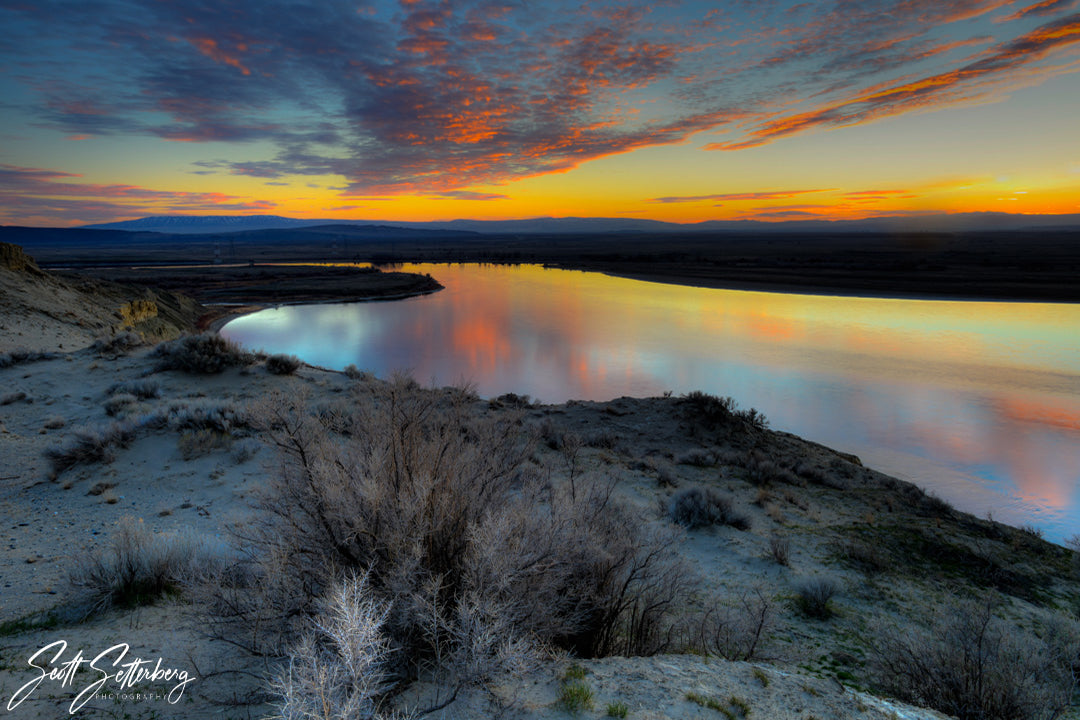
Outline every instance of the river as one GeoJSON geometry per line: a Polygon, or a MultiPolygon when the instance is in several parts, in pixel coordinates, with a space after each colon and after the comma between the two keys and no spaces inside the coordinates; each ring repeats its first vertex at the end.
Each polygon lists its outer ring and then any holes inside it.
{"type": "Polygon", "coordinates": [[[697,390],[734,397],[741,407],[762,410],[772,426],[860,456],[867,465],[919,484],[964,510],[1013,524],[1038,527],[1057,542],[1080,531],[1080,305],[845,297],[687,287],[533,266],[405,265],[404,271],[431,273],[446,289],[432,295],[387,302],[290,306],[266,310],[231,321],[221,332],[251,348],[295,354],[310,363],[340,370],[351,364],[385,378],[395,370],[408,370],[421,383],[472,382],[484,398],[515,391],[552,404],[572,399],[605,400],[625,395],[648,396],[697,390]]]}

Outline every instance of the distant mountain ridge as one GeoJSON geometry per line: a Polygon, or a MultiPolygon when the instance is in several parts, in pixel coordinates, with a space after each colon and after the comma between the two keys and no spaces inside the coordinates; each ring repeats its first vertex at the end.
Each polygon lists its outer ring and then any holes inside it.
{"type": "Polygon", "coordinates": [[[799,220],[780,222],[767,222],[750,220],[677,223],[635,218],[616,218],[544,217],[527,219],[494,221],[461,219],[449,221],[420,222],[326,219],[302,219],[271,215],[233,216],[151,216],[132,220],[83,226],[83,229],[97,229],[180,234],[206,234],[328,226],[364,226],[433,231],[453,231],[490,234],[565,234],[683,232],[739,232],[760,233],[805,232],[950,232],[1035,229],[1080,230],[1080,214],[1058,215],[1020,215],[1004,213],[962,213],[918,216],[896,216],[855,220],[799,220]]]}

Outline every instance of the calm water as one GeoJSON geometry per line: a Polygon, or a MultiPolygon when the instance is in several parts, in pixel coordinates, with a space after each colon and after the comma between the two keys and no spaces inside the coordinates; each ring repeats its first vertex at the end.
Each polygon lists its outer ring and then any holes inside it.
{"type": "Polygon", "coordinates": [[[404,269],[432,273],[447,289],[433,295],[390,302],[297,306],[264,311],[229,322],[223,333],[250,347],[296,354],[311,363],[339,369],[353,363],[382,377],[403,368],[424,384],[471,381],[484,397],[515,391],[547,402],[682,393],[696,389],[733,397],[743,406],[763,410],[774,429],[785,430],[861,456],[867,464],[925,486],[965,510],[1015,524],[1036,524],[1057,540],[1080,531],[1080,305],[937,301],[837,297],[692,288],[608,277],[600,274],[526,267],[418,265],[404,269]]]}

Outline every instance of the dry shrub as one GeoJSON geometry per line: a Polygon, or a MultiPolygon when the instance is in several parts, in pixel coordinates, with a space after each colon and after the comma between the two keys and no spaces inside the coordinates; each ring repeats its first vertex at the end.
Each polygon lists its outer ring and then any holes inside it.
{"type": "Polygon", "coordinates": [[[673,495],[669,508],[669,516],[672,521],[687,528],[692,529],[714,525],[728,525],[740,530],[748,530],[750,526],[749,518],[733,511],[731,500],[711,489],[705,489],[698,487],[689,487],[673,495]]]}
{"type": "Polygon", "coordinates": [[[131,408],[137,404],[138,400],[134,395],[126,393],[118,393],[113,395],[105,402],[104,409],[107,415],[111,417],[126,414],[131,408]]]}
{"type": "Polygon", "coordinates": [[[728,660],[749,661],[761,655],[767,645],[774,622],[775,611],[773,603],[761,587],[740,595],[733,605],[727,597],[714,599],[704,613],[698,625],[696,644],[701,651],[722,657],[728,660]]]}
{"type": "Polygon", "coordinates": [[[185,461],[206,455],[217,450],[227,449],[231,448],[233,440],[232,436],[219,430],[208,428],[185,430],[178,439],[177,446],[181,456],[185,461]]]}
{"type": "Polygon", "coordinates": [[[366,573],[371,596],[391,607],[384,628],[395,649],[395,671],[413,678],[424,668],[451,668],[456,683],[476,682],[492,672],[526,665],[535,650],[555,645],[586,655],[651,653],[666,647],[671,618],[685,592],[687,572],[676,560],[678,534],[666,529],[648,530],[640,517],[613,498],[611,485],[592,483],[573,494],[524,465],[533,450],[517,418],[472,416],[454,397],[398,382],[380,391],[373,408],[355,407],[346,433],[331,433],[299,398],[276,398],[259,412],[263,428],[281,453],[281,466],[261,500],[267,522],[246,528],[242,541],[250,561],[215,582],[214,616],[235,641],[275,652],[298,634],[298,619],[318,613],[317,603],[344,575],[366,573]]]}
{"type": "Polygon", "coordinates": [[[0,353],[0,368],[5,368],[29,362],[55,359],[61,357],[59,353],[40,351],[32,351],[20,348],[7,352],[0,353]]]}
{"type": "Polygon", "coordinates": [[[301,360],[293,355],[279,354],[275,354],[268,357],[265,362],[265,366],[268,372],[277,375],[289,375],[294,373],[302,364],[301,360]]]}
{"type": "Polygon", "coordinates": [[[784,566],[788,566],[790,561],[790,541],[787,536],[776,535],[772,535],[769,541],[769,550],[771,558],[778,564],[784,566]]]}
{"type": "Polygon", "coordinates": [[[367,586],[367,576],[345,578],[331,590],[311,631],[290,650],[288,665],[272,680],[271,687],[281,698],[277,706],[281,720],[334,720],[342,718],[365,718],[372,720],[391,717],[379,712],[379,700],[391,686],[386,667],[390,647],[383,630],[390,607],[372,598],[367,586]]]}
{"type": "Polygon", "coordinates": [[[1068,707],[1076,688],[1075,670],[1080,656],[1077,651],[1075,622],[1070,628],[1052,627],[1043,638],[1009,623],[995,613],[994,601],[980,603],[967,603],[938,617],[930,631],[914,631],[910,628],[878,630],[872,639],[872,669],[877,682],[882,689],[907,702],[936,709],[962,720],[1052,720],[1061,716],[1068,707]]]}
{"type": "Polygon", "coordinates": [[[155,371],[176,370],[196,374],[214,374],[219,373],[230,367],[248,365],[254,362],[254,356],[243,351],[237,343],[212,332],[182,337],[159,345],[154,349],[151,356],[157,359],[155,371]]]}

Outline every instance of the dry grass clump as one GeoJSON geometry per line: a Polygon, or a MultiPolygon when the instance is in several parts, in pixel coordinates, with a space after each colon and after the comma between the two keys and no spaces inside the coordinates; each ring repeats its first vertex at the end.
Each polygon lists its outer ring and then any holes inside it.
{"type": "Polygon", "coordinates": [[[835,613],[830,601],[840,592],[840,586],[834,579],[822,577],[814,577],[801,581],[796,587],[795,606],[807,617],[815,619],[825,620],[831,618],[835,613]]]}
{"type": "Polygon", "coordinates": [[[59,415],[53,415],[46,419],[43,424],[43,427],[47,429],[59,429],[64,427],[67,422],[65,418],[59,415]]]}
{"type": "Polygon", "coordinates": [[[124,414],[138,404],[138,398],[132,394],[126,393],[118,393],[111,396],[104,404],[104,409],[107,415],[111,417],[124,414]]]}
{"type": "Polygon", "coordinates": [[[25,401],[28,397],[27,393],[23,391],[15,391],[13,392],[7,393],[0,397],[0,406],[5,406],[16,403],[16,402],[25,401]]]}
{"type": "Polygon", "coordinates": [[[769,553],[771,558],[778,564],[784,566],[788,566],[790,562],[790,541],[788,537],[780,535],[771,535],[769,542],[769,553]]]}
{"type": "Polygon", "coordinates": [[[115,458],[114,447],[126,447],[135,439],[136,429],[133,424],[125,422],[113,422],[105,426],[97,427],[83,427],[73,432],[63,444],[46,449],[45,454],[51,464],[53,473],[57,475],[75,465],[97,462],[110,462],[115,458]]]}
{"type": "Polygon", "coordinates": [[[698,487],[691,487],[680,491],[673,496],[669,504],[668,514],[671,521],[690,529],[694,529],[714,525],[726,525],[741,530],[747,530],[751,527],[749,517],[733,511],[731,499],[722,495],[711,489],[705,489],[698,487]]]}
{"type": "Polygon", "coordinates": [[[199,399],[172,402],[169,406],[165,422],[172,428],[183,430],[193,430],[208,429],[230,434],[240,428],[248,427],[251,419],[246,409],[228,400],[199,399]]]}
{"type": "Polygon", "coordinates": [[[139,400],[153,399],[160,397],[160,384],[157,380],[149,379],[138,379],[140,380],[123,381],[112,384],[107,390],[106,394],[113,396],[121,394],[127,394],[135,396],[139,400]]]}
{"type": "Polygon", "coordinates": [[[25,363],[60,358],[60,353],[38,351],[32,351],[24,349],[16,349],[11,351],[0,353],[0,369],[9,367],[25,363]]]}
{"type": "Polygon", "coordinates": [[[250,365],[255,360],[255,356],[242,350],[238,343],[214,333],[187,336],[158,345],[151,354],[157,360],[155,371],[175,370],[196,374],[214,374],[222,372],[230,367],[250,365]]]}
{"type": "Polygon", "coordinates": [[[966,603],[939,617],[927,631],[880,629],[872,635],[872,671],[880,688],[907,702],[933,708],[962,720],[1052,720],[1061,716],[1070,704],[1077,686],[1076,668],[1080,666],[1080,638],[1075,621],[1058,621],[1054,627],[1046,628],[1042,637],[1008,622],[996,613],[994,601],[978,603],[966,603]]]}
{"type": "Polygon", "coordinates": [[[705,468],[717,465],[717,454],[711,451],[698,448],[684,452],[675,458],[676,464],[705,468]]]}
{"type": "Polygon", "coordinates": [[[92,608],[99,611],[114,606],[130,607],[151,602],[169,592],[173,592],[196,575],[206,571],[218,561],[205,542],[190,534],[154,534],[139,521],[129,518],[123,518],[105,550],[80,556],[70,574],[72,584],[87,591],[92,608]]]}
{"type": "Polygon", "coordinates": [[[303,364],[301,360],[294,355],[280,354],[269,355],[265,362],[265,366],[268,372],[275,375],[289,375],[294,373],[303,364]]]}
{"type": "Polygon", "coordinates": [[[207,428],[184,431],[178,439],[177,446],[181,456],[185,460],[190,460],[210,453],[216,450],[231,448],[233,441],[232,436],[219,430],[207,428]]]}
{"type": "Polygon", "coordinates": [[[413,678],[426,668],[456,685],[479,682],[495,672],[525,668],[550,647],[563,647],[585,656],[652,653],[668,646],[676,612],[687,593],[688,573],[678,560],[676,531],[651,527],[613,496],[611,484],[591,482],[572,493],[526,465],[532,451],[529,435],[518,423],[471,412],[463,397],[422,390],[399,381],[377,394],[373,408],[357,406],[346,427],[332,432],[298,399],[276,398],[259,412],[260,423],[281,453],[281,471],[270,481],[261,503],[267,523],[248,527],[242,539],[249,561],[215,581],[214,614],[221,631],[265,650],[283,646],[303,630],[295,619],[320,613],[317,601],[350,574],[366,575],[369,596],[390,608],[383,626],[393,649],[393,672],[413,678]]]}
{"type": "Polygon", "coordinates": [[[144,339],[135,331],[123,331],[110,336],[97,339],[91,346],[91,350],[102,356],[116,356],[125,355],[133,349],[144,345],[144,339]]]}

